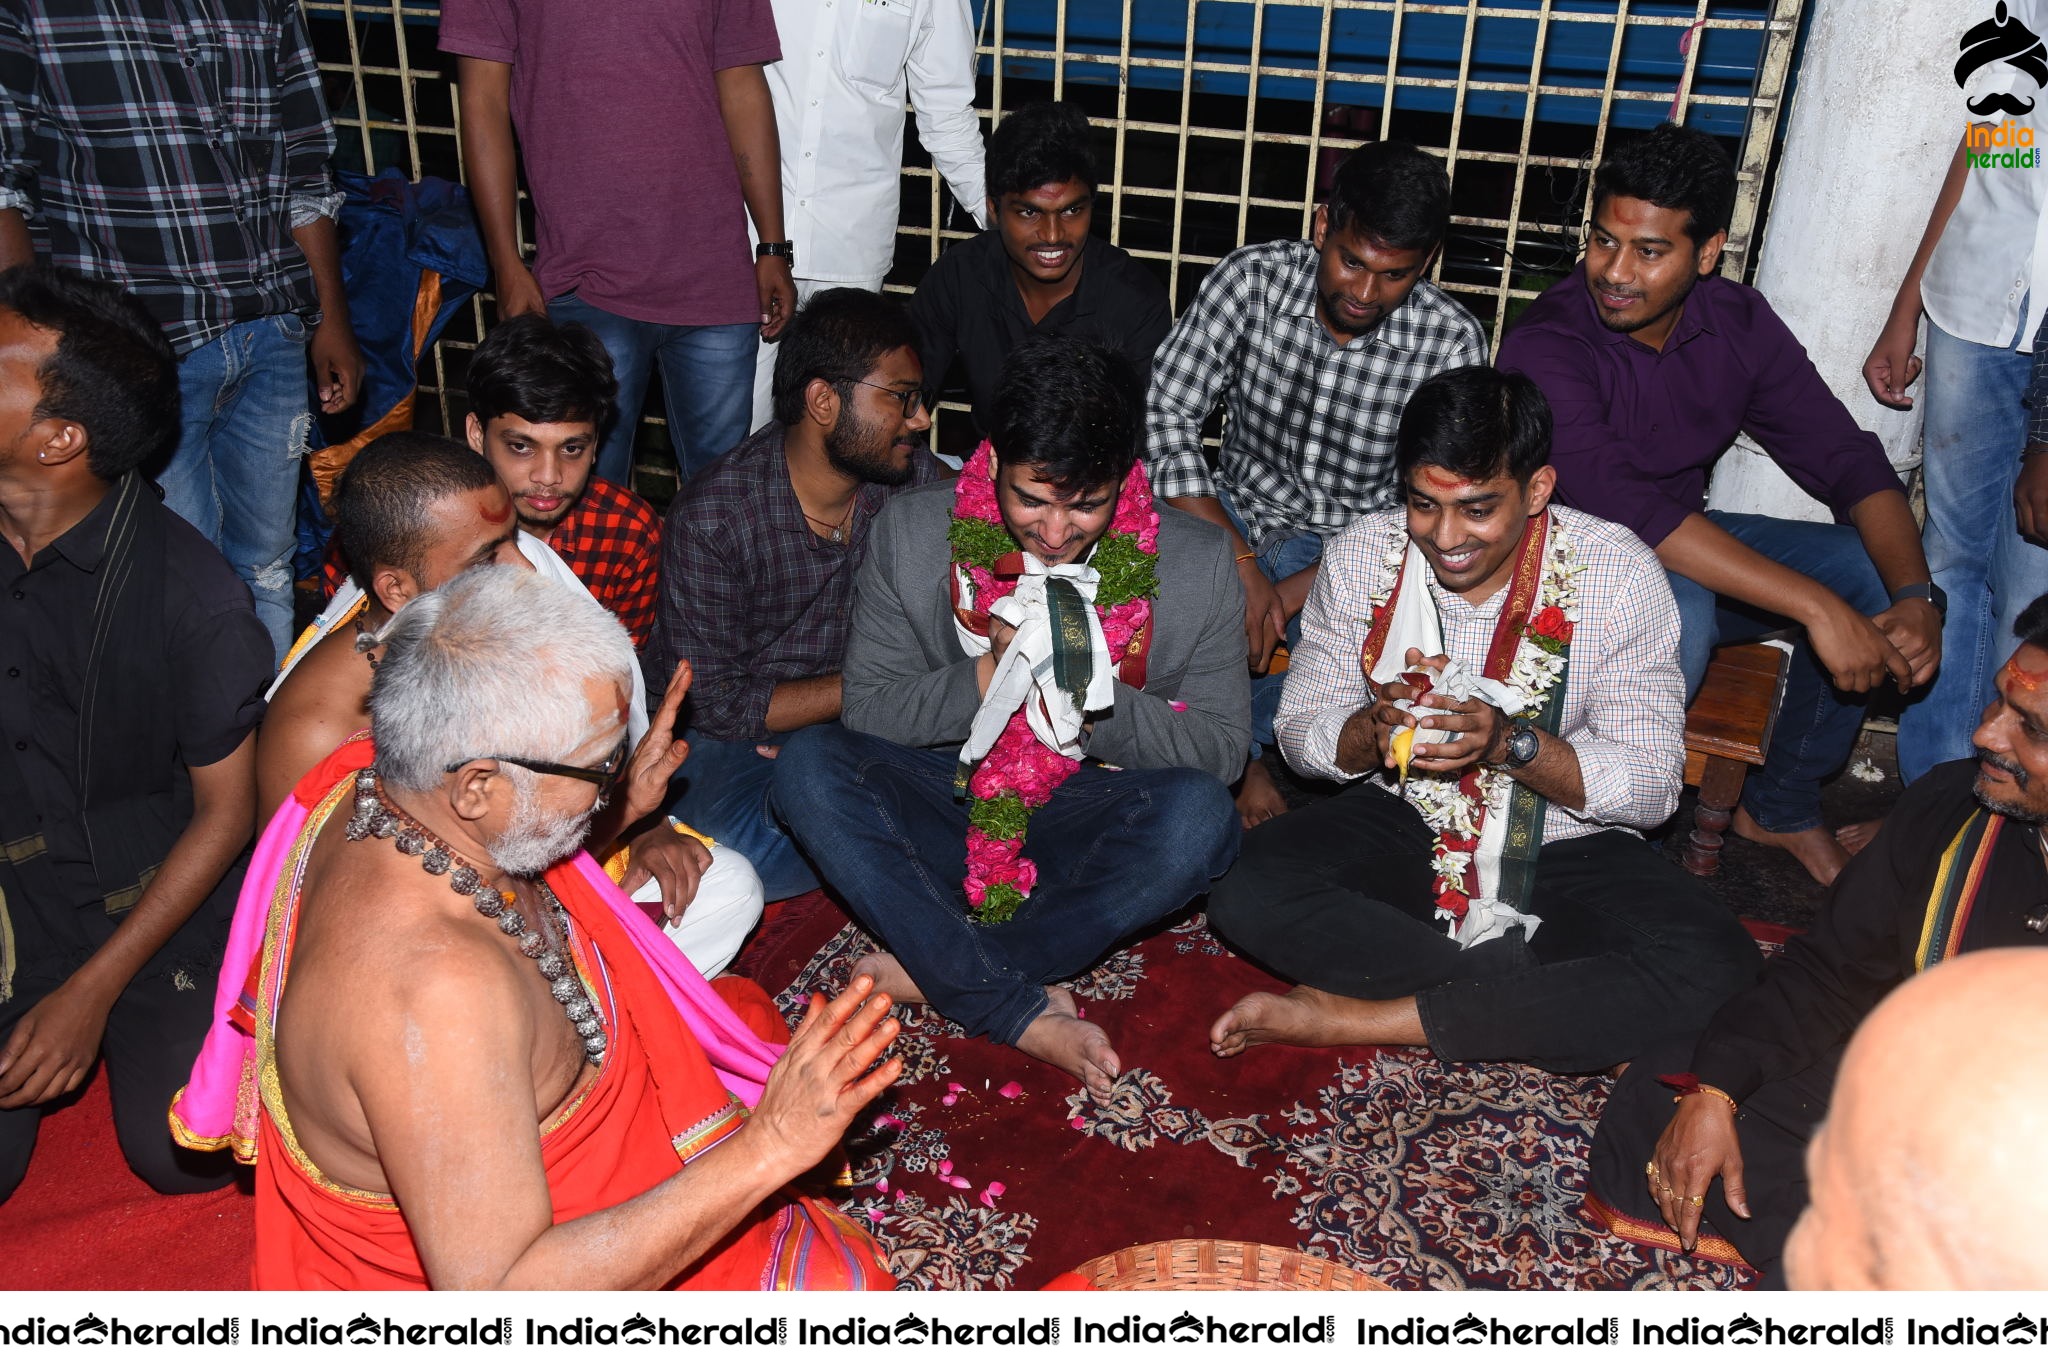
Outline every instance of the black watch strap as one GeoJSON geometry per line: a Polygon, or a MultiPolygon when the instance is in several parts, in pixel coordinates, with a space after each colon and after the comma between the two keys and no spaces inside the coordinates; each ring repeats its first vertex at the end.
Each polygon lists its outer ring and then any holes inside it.
{"type": "Polygon", "coordinates": [[[1931,581],[1903,586],[1890,594],[1890,601],[1894,604],[1913,599],[1924,599],[1934,607],[1939,617],[1945,622],[1947,606],[1947,595],[1937,584],[1931,581]]]}
{"type": "Polygon", "coordinates": [[[774,242],[762,241],[755,247],[757,259],[769,257],[782,257],[794,268],[794,244],[790,241],[780,241],[774,242]]]}

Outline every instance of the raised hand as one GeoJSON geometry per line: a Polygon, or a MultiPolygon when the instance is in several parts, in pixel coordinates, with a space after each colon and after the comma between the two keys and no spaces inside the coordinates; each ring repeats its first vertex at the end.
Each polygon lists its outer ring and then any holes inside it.
{"type": "Polygon", "coordinates": [[[901,1026],[890,1014],[892,1002],[887,994],[873,991],[874,978],[861,973],[838,998],[813,997],[786,1050],[772,1070],[748,1128],[757,1141],[770,1144],[791,1174],[808,1170],[823,1159],[860,1111],[899,1077],[903,1062],[895,1057],[869,1069],[896,1038],[901,1026]]]}
{"type": "Polygon", "coordinates": [[[690,753],[688,742],[675,734],[678,713],[694,677],[689,661],[679,661],[666,688],[660,708],[650,722],[649,729],[631,755],[618,797],[622,807],[621,828],[629,828],[655,811],[665,807],[671,778],[690,753]]]}

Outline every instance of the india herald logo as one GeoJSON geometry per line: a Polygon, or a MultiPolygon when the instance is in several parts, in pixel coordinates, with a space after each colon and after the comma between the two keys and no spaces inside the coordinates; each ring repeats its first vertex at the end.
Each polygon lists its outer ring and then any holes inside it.
{"type": "MultiPolygon", "coordinates": [[[[1967,30],[1959,41],[1960,56],[1953,71],[1958,87],[1966,87],[1971,76],[1986,67],[2002,61],[2030,77],[2037,88],[2048,86],[2048,47],[2025,23],[2011,15],[2006,0],[1999,0],[1992,17],[1967,30]]],[[[1971,113],[1985,117],[2001,113],[2024,117],[2032,112],[2036,101],[2000,91],[1989,93],[1965,104],[1971,113]]]]}

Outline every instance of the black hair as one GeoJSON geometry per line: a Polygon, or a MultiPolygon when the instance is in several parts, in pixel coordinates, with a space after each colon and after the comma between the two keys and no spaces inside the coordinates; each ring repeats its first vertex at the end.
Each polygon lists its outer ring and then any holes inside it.
{"type": "Polygon", "coordinates": [[[2034,600],[2022,610],[2015,621],[2014,633],[2024,644],[2048,651],[2048,593],[2034,600]]]}
{"type": "Polygon", "coordinates": [[[160,456],[171,447],[179,428],[180,396],[176,357],[158,322],[136,301],[118,287],[59,267],[41,264],[0,271],[0,307],[59,337],[56,346],[37,371],[41,397],[32,417],[75,422],[88,434],[87,463],[93,476],[110,483],[160,456]]]}
{"type": "Polygon", "coordinates": [[[773,375],[774,419],[786,427],[795,425],[803,418],[806,390],[812,379],[825,379],[841,396],[843,402],[850,401],[852,386],[872,373],[885,355],[901,348],[918,349],[918,335],[907,310],[892,297],[855,288],[836,288],[817,293],[795,314],[776,347],[773,375]]]}
{"type": "Polygon", "coordinates": [[[1005,194],[1024,193],[1041,186],[1078,179],[1093,192],[1099,183],[1098,165],[1092,147],[1092,134],[1085,114],[1074,104],[1057,101],[1026,104],[1007,115],[988,138],[985,169],[987,197],[999,201],[1005,194]]]}
{"type": "Polygon", "coordinates": [[[1737,189],[1736,169],[1721,142],[1703,131],[1666,122],[1643,134],[1620,143],[1597,168],[1594,177],[1594,209],[1597,214],[1602,203],[1613,194],[1643,200],[1668,210],[1687,213],[1685,232],[1695,249],[1730,226],[1737,189]]]}
{"type": "Polygon", "coordinates": [[[482,423],[511,413],[537,424],[589,421],[601,431],[613,416],[618,389],[611,357],[596,333],[577,322],[559,323],[536,311],[505,320],[486,335],[469,359],[466,384],[472,408],[482,423]]]}
{"type": "Polygon", "coordinates": [[[1404,477],[1417,466],[1436,466],[1473,483],[1508,475],[1523,483],[1550,460],[1552,421],[1549,405],[1537,384],[1526,376],[1480,364],[1441,371],[1416,388],[1404,409],[1397,435],[1396,466],[1404,477]]]}
{"type": "Polygon", "coordinates": [[[1026,467],[1064,496],[1124,479],[1135,460],[1142,428],[1143,390],[1129,361],[1118,350],[1061,336],[1034,336],[1019,344],[1004,361],[994,396],[989,436],[999,462],[1026,467]]]}
{"type": "Polygon", "coordinates": [[[435,529],[428,515],[431,505],[449,495],[488,487],[498,479],[490,462],[463,443],[427,432],[403,431],[385,435],[366,444],[345,470],[336,493],[335,522],[347,565],[360,586],[370,591],[370,578],[381,567],[395,567],[418,577],[435,529]]]}
{"type": "Polygon", "coordinates": [[[1402,251],[1434,248],[1449,229],[1451,186],[1445,169],[1437,159],[1405,141],[1385,141],[1363,145],[1346,158],[1336,173],[1327,202],[1328,229],[1333,232],[1349,228],[1385,247],[1402,251]]]}

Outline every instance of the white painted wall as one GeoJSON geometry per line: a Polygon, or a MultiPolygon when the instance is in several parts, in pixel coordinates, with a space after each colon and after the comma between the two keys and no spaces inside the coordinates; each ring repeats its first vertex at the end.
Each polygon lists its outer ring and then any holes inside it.
{"type": "MultiPolygon", "coordinates": [[[[1923,231],[1963,125],[1964,111],[1952,74],[1960,31],[1982,5],[1942,0],[1812,0],[1814,11],[1754,281],[1801,340],[1825,379],[1859,423],[1881,437],[1896,469],[1909,470],[1919,463],[1920,409],[1900,413],[1873,400],[1859,373],[1923,231]]],[[[1828,509],[1809,498],[1745,437],[1732,446],[1716,468],[1707,499],[1711,508],[1829,521],[1828,509]]]]}

